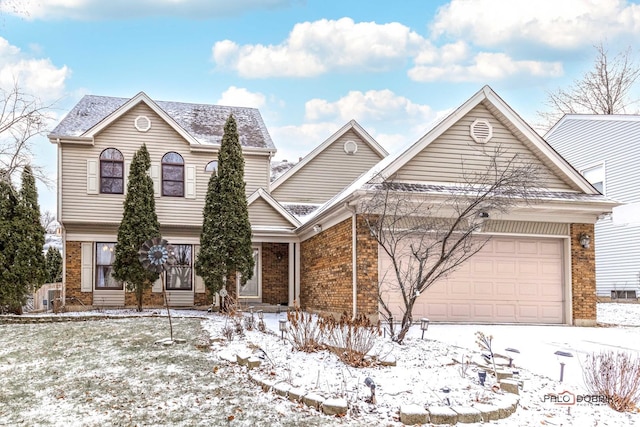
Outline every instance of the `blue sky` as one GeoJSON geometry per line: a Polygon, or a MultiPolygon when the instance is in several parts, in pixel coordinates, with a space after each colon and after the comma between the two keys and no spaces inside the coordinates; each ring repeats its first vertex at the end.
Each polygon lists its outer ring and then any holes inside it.
{"type": "MultiPolygon", "coordinates": [[[[353,118],[390,152],[395,152],[423,135],[433,120],[461,104],[487,83],[531,125],[539,121],[535,112],[545,110],[546,92],[567,86],[591,68],[595,54],[594,44],[603,42],[612,54],[633,45],[640,35],[640,4],[621,0],[541,0],[533,1],[465,0],[435,1],[321,0],[0,0],[0,87],[8,88],[16,79],[24,90],[55,104],[53,125],[85,94],[131,97],[142,90],[155,100],[250,106],[259,108],[279,151],[275,159],[297,160],[353,118]]],[[[55,176],[55,147],[42,137],[35,141],[35,160],[55,176]]],[[[40,187],[41,209],[55,211],[55,191],[40,187]]]]}

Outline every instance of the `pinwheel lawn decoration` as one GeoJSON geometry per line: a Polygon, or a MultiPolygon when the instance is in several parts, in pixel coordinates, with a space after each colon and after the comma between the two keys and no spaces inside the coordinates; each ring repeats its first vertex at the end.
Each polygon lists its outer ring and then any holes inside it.
{"type": "Polygon", "coordinates": [[[164,280],[165,280],[164,272],[175,263],[173,248],[168,242],[160,237],[155,237],[144,242],[139,251],[139,260],[145,269],[152,272],[159,273],[161,280],[163,297],[168,316],[170,328],[170,344],[174,344],[171,317],[167,299],[164,280]]]}

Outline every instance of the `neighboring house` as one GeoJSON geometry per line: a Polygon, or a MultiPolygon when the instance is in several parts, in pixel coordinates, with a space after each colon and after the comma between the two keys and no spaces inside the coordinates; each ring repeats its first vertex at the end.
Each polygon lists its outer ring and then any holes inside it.
{"type": "MultiPolygon", "coordinates": [[[[602,196],[489,88],[485,87],[413,145],[391,157],[353,120],[276,179],[270,180],[270,159],[276,151],[257,109],[157,102],[142,93],[130,99],[87,96],[81,101],[48,137],[59,149],[59,213],[65,248],[65,303],[70,306],[134,305],[134,297],[110,278],[112,256],[126,188],[128,162],[141,143],[147,144],[153,162],[150,173],[156,188],[156,206],[163,236],[183,253],[182,275],[167,272],[167,288],[171,306],[208,306],[212,301],[192,266],[197,253],[207,183],[218,152],[224,121],[231,112],[236,116],[245,162],[245,176],[256,266],[254,278],[243,289],[234,289],[243,303],[298,304],[304,309],[317,312],[378,314],[378,291],[388,263],[358,213],[358,201],[370,191],[370,180],[379,172],[405,185],[399,190],[408,197],[437,197],[442,190],[456,185],[462,175],[473,170],[473,159],[480,131],[484,148],[500,146],[536,164],[544,175],[544,187],[537,204],[519,206],[512,213],[488,220],[481,233],[492,238],[489,245],[461,269],[420,296],[413,316],[452,321],[594,324],[596,312],[594,258],[594,245],[581,247],[580,236],[591,233],[598,216],[610,212],[615,204],[602,196]],[[181,167],[182,174],[162,174],[181,167]]],[[[162,305],[159,281],[144,297],[145,306],[162,305]]]]}
{"type": "Polygon", "coordinates": [[[637,171],[640,166],[640,115],[578,115],[566,115],[545,135],[545,139],[581,173],[599,191],[606,197],[627,204],[619,208],[615,208],[612,215],[605,215],[595,224],[596,260],[596,283],[598,296],[615,299],[637,299],[640,295],[640,176],[637,171]]]}

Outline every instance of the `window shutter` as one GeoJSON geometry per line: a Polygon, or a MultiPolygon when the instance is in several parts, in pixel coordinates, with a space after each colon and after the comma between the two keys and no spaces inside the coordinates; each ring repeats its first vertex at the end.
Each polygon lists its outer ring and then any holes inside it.
{"type": "MultiPolygon", "coordinates": [[[[194,270],[194,277],[195,275],[194,284],[194,289],[195,293],[205,293],[205,287],[203,278],[195,273],[195,267],[194,270]]],[[[194,245],[194,254],[193,261],[195,266],[195,261],[196,261],[199,254],[200,249],[200,245],[194,245]]]]}
{"type": "MultiPolygon", "coordinates": [[[[162,291],[162,281],[160,277],[152,284],[152,292],[155,293],[161,293],[162,291]]],[[[165,273],[161,273],[159,274],[163,274],[165,273]]]]}
{"type": "Polygon", "coordinates": [[[93,242],[82,242],[81,245],[81,292],[92,292],[93,288],[93,242]]]}
{"type": "Polygon", "coordinates": [[[128,178],[130,169],[131,161],[125,161],[124,163],[124,167],[123,184],[124,194],[126,194],[127,190],[128,178]]]}
{"type": "Polygon", "coordinates": [[[160,197],[161,193],[161,182],[160,171],[161,165],[158,163],[151,163],[150,171],[150,175],[152,179],[153,183],[154,195],[156,197],[160,197]]]}
{"type": "Polygon", "coordinates": [[[99,181],[98,166],[98,161],[94,159],[87,159],[87,194],[98,194],[99,190],[99,184],[98,179],[99,181]]]}
{"type": "Polygon", "coordinates": [[[194,165],[186,165],[185,168],[185,198],[194,199],[196,198],[196,169],[194,165]]]}

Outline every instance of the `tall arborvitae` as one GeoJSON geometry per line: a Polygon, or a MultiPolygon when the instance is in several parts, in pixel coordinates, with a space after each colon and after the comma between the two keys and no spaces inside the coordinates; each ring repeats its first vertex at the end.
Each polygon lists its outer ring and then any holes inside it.
{"type": "Polygon", "coordinates": [[[207,288],[213,294],[219,291],[222,287],[224,283],[223,278],[226,272],[226,250],[221,233],[224,227],[224,223],[221,212],[217,171],[214,171],[210,178],[203,213],[203,221],[202,232],[200,236],[200,243],[201,247],[195,265],[196,273],[203,278],[204,283],[207,288]]]}
{"type": "Polygon", "coordinates": [[[19,247],[15,266],[17,275],[23,288],[23,295],[22,302],[26,302],[26,296],[34,291],[44,284],[46,280],[46,265],[43,250],[46,232],[40,221],[41,216],[38,201],[38,195],[34,176],[30,166],[25,166],[22,173],[22,184],[19,196],[18,212],[19,214],[18,223],[23,236],[19,247]]]}
{"type": "Polygon", "coordinates": [[[206,286],[213,292],[219,290],[225,277],[229,277],[235,273],[240,273],[242,284],[253,276],[254,263],[251,242],[251,226],[249,221],[244,178],[244,160],[237,130],[237,123],[231,114],[225,124],[218,162],[218,176],[211,178],[204,210],[203,231],[201,237],[201,248],[196,265],[196,270],[203,278],[206,286]]]}
{"type": "Polygon", "coordinates": [[[0,179],[0,311],[7,311],[20,314],[28,296],[40,287],[46,281],[46,272],[45,259],[43,253],[44,237],[45,231],[40,222],[40,212],[38,202],[38,196],[34,177],[30,167],[26,166],[22,173],[22,186],[18,193],[8,179],[0,179]]]}
{"type": "Polygon", "coordinates": [[[126,283],[128,289],[136,293],[138,311],[142,311],[142,299],[144,290],[150,288],[153,282],[158,279],[158,274],[150,272],[144,269],[139,261],[138,252],[145,241],[154,237],[160,237],[160,227],[155,210],[155,203],[153,187],[153,182],[148,173],[151,164],[149,154],[145,144],[134,155],[130,168],[127,187],[127,193],[124,203],[124,209],[123,218],[119,227],[113,269],[115,279],[126,283]]]}
{"type": "Polygon", "coordinates": [[[18,242],[20,235],[16,227],[18,204],[18,199],[16,191],[8,180],[0,176],[0,313],[4,313],[8,311],[15,311],[17,307],[21,306],[18,292],[17,281],[13,267],[15,264],[18,242]]]}

